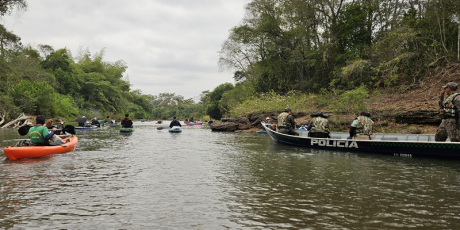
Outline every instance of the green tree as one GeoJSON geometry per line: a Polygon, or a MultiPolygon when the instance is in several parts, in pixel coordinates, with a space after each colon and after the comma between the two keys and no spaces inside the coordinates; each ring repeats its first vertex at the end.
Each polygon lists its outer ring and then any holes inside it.
{"type": "Polygon", "coordinates": [[[221,107],[221,106],[220,102],[224,93],[233,89],[235,87],[230,83],[225,83],[216,87],[213,91],[209,93],[210,103],[207,105],[206,110],[206,114],[213,118],[217,120],[220,120],[227,109],[227,107],[221,107]]]}

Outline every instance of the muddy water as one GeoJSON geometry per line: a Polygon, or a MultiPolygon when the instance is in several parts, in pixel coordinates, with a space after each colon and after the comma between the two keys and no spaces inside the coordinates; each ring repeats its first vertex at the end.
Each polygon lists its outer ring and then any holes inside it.
{"type": "MultiPolygon", "coordinates": [[[[166,129],[158,131],[155,124],[135,122],[135,133],[122,135],[115,129],[78,131],[79,143],[75,152],[34,159],[10,161],[1,153],[0,170],[0,228],[7,229],[198,229],[296,229],[300,228],[319,229],[405,229],[409,228],[440,229],[460,229],[460,161],[440,160],[425,158],[405,158],[361,153],[339,152],[300,148],[275,144],[266,135],[252,134],[217,133],[201,127],[183,127],[183,133],[168,133],[166,129]]],[[[7,146],[22,138],[13,130],[0,130],[0,147],[7,146]]]]}

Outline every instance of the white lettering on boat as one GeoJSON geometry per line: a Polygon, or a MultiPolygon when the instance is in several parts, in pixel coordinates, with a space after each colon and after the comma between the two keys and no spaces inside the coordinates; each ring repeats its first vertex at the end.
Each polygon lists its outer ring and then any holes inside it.
{"type": "Polygon", "coordinates": [[[325,140],[311,139],[311,145],[315,145],[322,146],[331,147],[350,148],[359,148],[357,142],[355,141],[343,141],[329,140],[325,140]]]}

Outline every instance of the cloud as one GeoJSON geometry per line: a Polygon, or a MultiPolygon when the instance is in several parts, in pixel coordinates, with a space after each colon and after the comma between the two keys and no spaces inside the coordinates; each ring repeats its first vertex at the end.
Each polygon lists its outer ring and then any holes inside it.
{"type": "Polygon", "coordinates": [[[244,9],[247,0],[234,0],[230,1],[220,0],[143,0],[133,1],[111,0],[43,0],[39,1],[28,1],[29,9],[22,14],[19,21],[13,16],[5,17],[5,26],[22,38],[24,44],[47,44],[52,46],[56,49],[67,47],[75,56],[79,47],[88,48],[92,54],[105,47],[105,60],[112,61],[123,59],[128,65],[127,73],[133,89],[140,89],[145,94],[157,94],[165,92],[175,93],[188,98],[198,96],[202,91],[212,90],[220,84],[233,81],[231,73],[219,73],[217,64],[219,48],[228,35],[228,30],[239,24],[243,17],[244,9]]]}

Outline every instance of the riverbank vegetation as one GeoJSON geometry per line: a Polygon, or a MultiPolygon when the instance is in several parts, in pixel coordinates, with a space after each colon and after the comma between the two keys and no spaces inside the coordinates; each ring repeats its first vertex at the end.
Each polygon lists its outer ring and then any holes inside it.
{"type": "MultiPolygon", "coordinates": [[[[440,86],[446,82],[459,80],[460,38],[459,32],[460,0],[361,0],[357,1],[335,0],[251,0],[245,7],[245,15],[240,24],[230,29],[228,37],[222,45],[218,62],[221,71],[232,71],[236,84],[227,83],[219,85],[211,91],[205,91],[196,99],[187,99],[174,93],[161,93],[157,95],[145,95],[139,90],[132,89],[124,75],[128,65],[122,60],[111,62],[104,60],[104,49],[94,53],[82,48],[75,56],[66,49],[55,49],[48,45],[31,46],[22,44],[20,37],[0,25],[0,101],[0,116],[6,120],[13,119],[23,112],[34,115],[43,114],[49,117],[75,118],[82,115],[121,118],[124,113],[130,113],[133,118],[160,119],[171,119],[174,115],[180,119],[191,118],[200,119],[242,116],[270,111],[279,111],[289,106],[295,111],[309,112],[326,111],[337,114],[354,114],[363,110],[385,110],[436,109],[436,97],[440,86]]],[[[13,9],[27,10],[27,3],[23,0],[7,0],[4,8],[0,7],[1,15],[9,14],[13,9]]]]}
{"type": "MultiPolygon", "coordinates": [[[[0,124],[9,122],[24,113],[32,116],[41,114],[47,117],[71,120],[82,116],[103,118],[120,119],[128,112],[132,118],[139,119],[143,118],[148,119],[158,118],[163,119],[169,119],[176,115],[186,117],[194,115],[204,116],[205,110],[203,103],[196,103],[191,99],[185,99],[181,96],[173,94],[164,93],[157,96],[144,94],[139,90],[132,89],[125,72],[129,65],[122,60],[111,62],[104,59],[104,49],[92,54],[88,49],[80,48],[75,56],[67,48],[57,49],[49,45],[41,44],[34,46],[22,44],[21,38],[12,31],[7,30],[4,25],[0,25],[0,124]]],[[[27,2],[23,0],[7,0],[0,3],[0,18],[17,10],[21,12],[27,11],[27,2]]]]}
{"type": "Polygon", "coordinates": [[[288,106],[297,111],[311,112],[321,110],[344,114],[352,114],[364,110],[436,109],[436,95],[439,91],[439,86],[448,81],[460,80],[457,70],[460,52],[459,46],[460,38],[459,31],[460,1],[448,0],[409,0],[385,0],[367,1],[321,0],[317,1],[301,0],[252,0],[245,6],[246,13],[240,24],[232,28],[226,41],[222,44],[219,61],[221,71],[233,71],[236,83],[235,88],[225,93],[220,102],[221,111],[228,116],[242,116],[269,111],[279,111],[288,106]],[[232,99],[230,95],[240,95],[232,99]]]}

